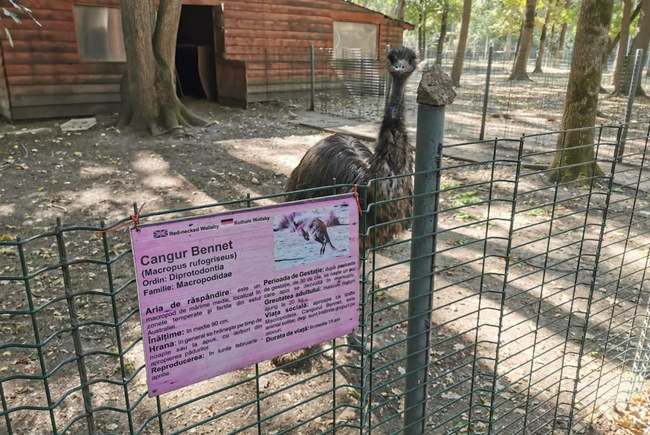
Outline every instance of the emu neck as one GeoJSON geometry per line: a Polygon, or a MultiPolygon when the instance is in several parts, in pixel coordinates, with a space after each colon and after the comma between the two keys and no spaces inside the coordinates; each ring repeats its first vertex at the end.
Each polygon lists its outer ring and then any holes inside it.
{"type": "Polygon", "coordinates": [[[406,77],[397,77],[399,78],[394,78],[391,87],[391,91],[385,113],[384,118],[384,123],[387,121],[403,121],[404,109],[404,96],[406,84],[406,77]]]}
{"type": "Polygon", "coordinates": [[[395,78],[392,85],[391,91],[376,145],[374,156],[371,163],[371,171],[373,176],[386,176],[411,172],[413,159],[411,147],[408,141],[406,129],[404,123],[404,94],[406,83],[406,77],[395,78]]]}

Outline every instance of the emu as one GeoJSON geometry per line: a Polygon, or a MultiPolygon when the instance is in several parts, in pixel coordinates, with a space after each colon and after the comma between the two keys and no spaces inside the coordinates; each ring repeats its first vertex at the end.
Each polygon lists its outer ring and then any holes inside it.
{"type": "MultiPolygon", "coordinates": [[[[387,67],[392,79],[391,91],[375,146],[374,152],[356,138],[350,136],[335,134],[321,140],[306,152],[299,164],[292,172],[286,186],[286,192],[329,186],[334,179],[339,184],[366,186],[370,182],[376,179],[368,189],[366,197],[369,204],[379,201],[401,198],[407,199],[389,201],[381,204],[370,215],[371,220],[370,225],[375,225],[375,243],[379,245],[385,243],[408,227],[408,220],[411,216],[412,180],[409,176],[394,178],[396,176],[413,172],[413,149],[408,140],[404,119],[404,93],[407,81],[416,67],[416,54],[408,47],[390,49],[387,57],[388,63],[387,67]]],[[[308,192],[291,194],[288,198],[293,200],[322,196],[329,192],[314,190],[308,192]]]]}
{"type": "MultiPolygon", "coordinates": [[[[324,138],[307,151],[297,167],[292,171],[286,186],[286,192],[329,186],[333,180],[340,184],[368,186],[365,197],[368,204],[384,201],[369,214],[368,224],[374,226],[373,237],[376,246],[384,244],[407,228],[412,214],[411,198],[413,187],[411,176],[399,176],[412,173],[414,169],[413,148],[409,142],[404,119],[404,94],[408,79],[415,70],[417,57],[414,51],[405,47],[390,49],[387,58],[387,69],[392,78],[391,90],[373,152],[359,140],[351,136],[336,134],[324,138]]],[[[284,365],[288,368],[294,365],[297,361],[313,352],[314,347],[273,358],[272,363],[277,366],[284,365]]],[[[308,192],[297,192],[288,194],[290,201],[328,195],[330,190],[313,190],[308,192]]],[[[348,341],[353,349],[363,351],[357,337],[349,336],[348,341]]],[[[365,249],[365,242],[360,249],[365,249]]]]}

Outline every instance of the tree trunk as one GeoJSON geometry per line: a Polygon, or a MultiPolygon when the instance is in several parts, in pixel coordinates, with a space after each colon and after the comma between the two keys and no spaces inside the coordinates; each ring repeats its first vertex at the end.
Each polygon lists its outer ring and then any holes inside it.
{"type": "MultiPolygon", "coordinates": [[[[617,34],[610,40],[607,46],[607,56],[609,56],[616,47],[621,36],[621,31],[619,30],[617,34]]],[[[641,12],[641,5],[643,4],[643,0],[636,5],[636,6],[632,12],[632,16],[630,16],[630,23],[631,25],[641,12]]]]}
{"type": "Polygon", "coordinates": [[[541,31],[539,45],[536,57],[535,67],[532,73],[543,73],[542,65],[543,57],[545,49],[546,35],[546,21],[543,26],[541,31]]]}
{"type": "Polygon", "coordinates": [[[427,44],[427,10],[425,6],[423,7],[422,18],[422,38],[423,50],[423,54],[420,58],[426,58],[427,44]]]}
{"type": "Polygon", "coordinates": [[[542,67],[543,55],[544,55],[546,39],[548,25],[552,12],[553,3],[551,3],[547,9],[545,17],[543,26],[541,31],[539,45],[537,54],[536,59],[535,67],[533,73],[543,73],[542,67]]]}
{"type": "Polygon", "coordinates": [[[396,14],[398,19],[403,21],[405,17],[405,10],[406,0],[398,0],[397,14],[396,14]]]}
{"type": "Polygon", "coordinates": [[[561,27],[560,34],[558,40],[555,56],[557,59],[563,58],[565,45],[566,35],[568,25],[567,23],[563,23],[561,27]]]}
{"type": "Polygon", "coordinates": [[[506,41],[504,47],[504,55],[506,59],[509,58],[512,53],[512,33],[508,32],[506,37],[506,41]]]}
{"type": "MultiPolygon", "coordinates": [[[[564,54],[565,43],[568,23],[564,22],[562,24],[558,41],[555,51],[554,56],[557,60],[563,58],[564,54]]],[[[571,0],[565,0],[564,10],[568,9],[571,5],[571,0]]]]}
{"type": "Polygon", "coordinates": [[[472,0],[464,0],[463,7],[463,13],[457,49],[452,69],[451,76],[452,82],[454,86],[460,86],[460,79],[462,74],[464,59],[466,48],[471,15],[472,0]]]}
{"type": "Polygon", "coordinates": [[[417,46],[418,54],[420,54],[421,56],[422,50],[422,31],[421,26],[422,18],[421,11],[418,15],[417,34],[417,46]]]}
{"type": "MultiPolygon", "coordinates": [[[[634,67],[634,57],[636,50],[640,49],[644,50],[641,62],[642,68],[646,65],[648,56],[648,48],[650,44],[650,0],[642,0],[641,6],[641,10],[638,22],[638,30],[637,34],[633,40],[629,52],[629,59],[625,64],[620,82],[619,81],[620,89],[615,93],[626,95],[629,93],[629,88],[634,67]]],[[[645,95],[642,85],[642,81],[640,79],[636,92],[637,95],[645,95]]]]}
{"type": "Polygon", "coordinates": [[[602,75],[602,58],[607,49],[608,35],[613,9],[613,0],[583,0],[578,20],[575,42],[563,116],[562,129],[567,131],[558,138],[557,150],[551,168],[556,169],[550,173],[553,181],[562,182],[589,178],[601,172],[595,160],[593,143],[599,92],[602,75]]]}
{"type": "Polygon", "coordinates": [[[424,15],[422,10],[420,10],[418,17],[418,24],[417,28],[418,40],[418,53],[421,58],[423,56],[424,48],[424,32],[423,34],[424,26],[424,15]]]}
{"type": "Polygon", "coordinates": [[[535,12],[537,0],[527,0],[525,15],[519,46],[512,72],[509,78],[511,80],[530,80],[526,70],[526,67],[531,47],[535,21],[535,12]]]}
{"type": "Polygon", "coordinates": [[[436,65],[442,65],[442,61],[444,45],[445,40],[447,35],[447,31],[449,10],[449,4],[448,0],[444,0],[443,5],[443,9],[441,19],[440,32],[439,37],[437,42],[436,55],[436,65]]]}
{"type": "Polygon", "coordinates": [[[621,76],[627,55],[629,32],[631,21],[632,0],[623,0],[623,12],[621,22],[621,29],[619,35],[619,41],[613,78],[613,83],[615,87],[614,93],[620,93],[620,86],[621,76]]]}
{"type": "Polygon", "coordinates": [[[122,106],[120,125],[127,126],[137,129],[146,129],[154,135],[175,130],[183,126],[205,125],[205,121],[190,112],[177,97],[175,79],[175,49],[181,10],[181,0],[121,0],[122,21],[127,59],[126,66],[127,70],[123,93],[128,95],[122,106]]]}
{"type": "Polygon", "coordinates": [[[550,53],[554,54],[556,50],[555,46],[556,42],[556,23],[551,24],[551,30],[549,35],[548,37],[548,41],[547,46],[550,53]]]}
{"type": "MultiPolygon", "coordinates": [[[[522,20],[519,31],[517,41],[515,48],[515,60],[517,55],[517,54],[519,51],[521,41],[524,28],[524,20],[522,20]]],[[[514,65],[514,59],[513,61],[513,67],[514,65]]]]}
{"type": "MultiPolygon", "coordinates": [[[[608,57],[616,47],[620,39],[621,34],[620,31],[613,37],[615,38],[610,39],[608,44],[607,57],[608,57]]],[[[641,9],[642,3],[641,1],[635,8],[631,15],[630,19],[630,23],[634,22],[634,21],[639,14],[641,9]]]]}

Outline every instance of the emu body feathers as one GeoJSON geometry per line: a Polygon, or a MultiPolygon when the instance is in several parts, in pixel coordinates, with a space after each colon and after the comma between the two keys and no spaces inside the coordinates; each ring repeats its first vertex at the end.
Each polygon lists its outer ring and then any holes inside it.
{"type": "MultiPolygon", "coordinates": [[[[359,185],[360,189],[369,188],[365,195],[368,205],[382,200],[369,215],[370,220],[369,224],[374,226],[374,235],[376,244],[383,244],[408,227],[411,211],[412,180],[410,176],[398,177],[413,172],[413,151],[408,139],[404,121],[404,92],[407,79],[415,69],[416,56],[412,50],[403,47],[389,51],[388,57],[388,69],[393,79],[390,95],[378,137],[373,151],[356,138],[349,136],[337,134],[324,138],[306,152],[298,166],[291,173],[286,188],[286,192],[330,186],[334,183],[338,184],[359,185]]],[[[288,197],[292,200],[329,195],[332,191],[325,189],[317,189],[312,191],[295,193],[288,197]]]]}

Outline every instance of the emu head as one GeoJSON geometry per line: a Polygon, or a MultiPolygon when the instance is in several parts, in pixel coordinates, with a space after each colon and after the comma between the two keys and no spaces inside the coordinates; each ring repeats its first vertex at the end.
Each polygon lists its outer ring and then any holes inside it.
{"type": "Polygon", "coordinates": [[[417,65],[416,63],[417,57],[414,51],[406,47],[400,47],[398,48],[394,48],[390,50],[387,57],[388,63],[388,71],[394,78],[401,77],[406,78],[415,71],[417,65]]]}

